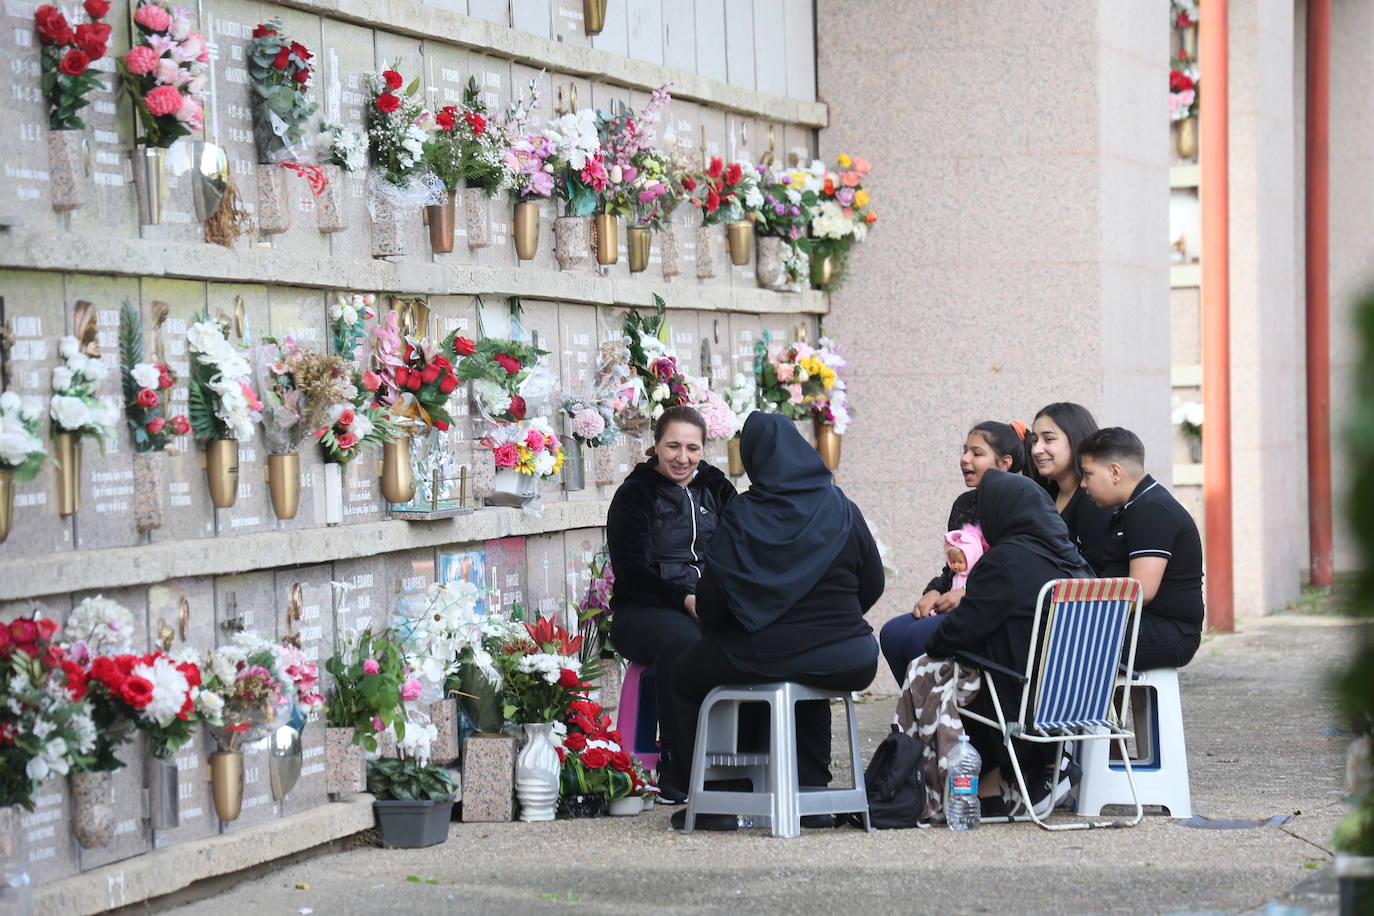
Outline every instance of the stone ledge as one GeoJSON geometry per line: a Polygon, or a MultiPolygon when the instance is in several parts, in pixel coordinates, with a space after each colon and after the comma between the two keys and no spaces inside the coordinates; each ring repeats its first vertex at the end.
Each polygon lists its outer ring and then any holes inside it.
{"type": "Polygon", "coordinates": [[[225,575],[266,569],[315,564],[413,549],[604,526],[610,500],[548,503],[539,517],[515,509],[487,508],[466,515],[429,522],[391,520],[319,528],[275,531],[98,550],[55,553],[0,561],[0,602],[52,594],[58,582],[62,593],[155,584],[174,578],[225,575]]]}
{"type": "Polygon", "coordinates": [[[651,305],[654,292],[662,295],[671,307],[767,314],[827,313],[828,297],[817,290],[783,293],[752,287],[707,286],[690,283],[606,278],[590,274],[539,269],[300,256],[263,248],[235,250],[199,243],[110,238],[80,233],[64,234],[58,246],[49,232],[18,229],[0,233],[5,249],[0,258],[0,267],[77,273],[176,278],[214,282],[260,283],[264,277],[290,278],[283,285],[403,294],[523,296],[529,298],[629,307],[651,305]]]}
{"type": "Polygon", "coordinates": [[[630,58],[599,49],[571,45],[478,18],[428,6],[414,0],[279,0],[281,5],[416,38],[441,41],[564,74],[590,77],[610,83],[649,92],[670,80],[674,97],[777,121],[817,128],[829,126],[828,107],[824,102],[798,100],[739,87],[690,72],[630,58]]]}
{"type": "Polygon", "coordinates": [[[220,836],[170,846],[41,886],[34,890],[34,912],[46,916],[84,916],[154,899],[187,888],[196,882],[248,869],[374,827],[373,796],[364,793],[220,836]]]}

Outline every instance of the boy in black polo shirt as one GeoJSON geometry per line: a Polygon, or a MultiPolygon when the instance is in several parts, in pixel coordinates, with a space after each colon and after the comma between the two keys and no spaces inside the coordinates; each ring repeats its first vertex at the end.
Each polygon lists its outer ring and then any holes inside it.
{"type": "Polygon", "coordinates": [[[1203,560],[1199,532],[1191,516],[1164,487],[1144,472],[1144,446],[1138,436],[1122,427],[1099,429],[1080,442],[1077,451],[1083,470],[1082,483],[1089,496],[1101,507],[1117,509],[1108,526],[1104,577],[1131,577],[1142,583],[1144,611],[1140,622],[1135,669],[1181,667],[1191,660],[1199,645],[1204,616],[1202,586],[1203,560]]]}

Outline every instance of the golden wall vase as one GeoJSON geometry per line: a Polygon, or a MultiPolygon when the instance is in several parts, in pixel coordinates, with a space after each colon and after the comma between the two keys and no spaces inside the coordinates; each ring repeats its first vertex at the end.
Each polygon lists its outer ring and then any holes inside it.
{"type": "Polygon", "coordinates": [[[517,256],[520,260],[531,260],[537,255],[541,222],[541,216],[538,202],[523,201],[515,204],[514,213],[513,238],[517,256]]]}
{"type": "Polygon", "coordinates": [[[58,487],[57,498],[59,515],[64,517],[74,515],[80,508],[81,444],[81,433],[63,431],[55,435],[56,450],[55,458],[58,463],[57,482],[58,487]]]}
{"type": "Polygon", "coordinates": [[[234,821],[240,816],[244,789],[244,755],[236,751],[218,751],[210,755],[209,761],[211,777],[213,803],[218,818],[223,822],[234,821]]]}
{"type": "Polygon", "coordinates": [[[732,263],[737,266],[743,266],[749,263],[751,249],[754,236],[754,228],[753,223],[746,220],[740,220],[727,224],[727,236],[728,246],[732,263]]]}
{"type": "Polygon", "coordinates": [[[217,508],[224,509],[232,507],[236,501],[238,486],[239,464],[239,442],[233,439],[217,439],[207,443],[205,457],[206,478],[213,505],[217,508]]]}
{"type": "Polygon", "coordinates": [[[594,219],[595,233],[595,255],[598,263],[604,266],[615,265],[618,260],[618,219],[612,214],[597,214],[594,219]]]}
{"type": "Polygon", "coordinates": [[[628,264],[631,272],[642,272],[647,268],[649,261],[652,244],[652,229],[648,226],[635,225],[628,228],[628,264]]]}
{"type": "Polygon", "coordinates": [[[735,477],[743,476],[745,472],[742,456],[740,436],[736,435],[727,440],[728,471],[730,476],[735,477]]]}
{"type": "Polygon", "coordinates": [[[427,217],[431,248],[434,253],[451,253],[454,247],[455,229],[456,191],[451,189],[446,191],[446,200],[445,204],[425,206],[424,211],[427,217]]]}
{"type": "Polygon", "coordinates": [[[280,455],[272,455],[268,456],[267,473],[270,496],[274,512],[279,519],[292,519],[297,515],[300,495],[300,457],[298,453],[280,455]]]}
{"type": "Polygon", "coordinates": [[[1177,126],[1176,151],[1179,159],[1184,160],[1195,158],[1198,152],[1198,130],[1197,119],[1194,115],[1180,120],[1177,126]]]}
{"type": "Polygon", "coordinates": [[[585,32],[588,35],[598,35],[604,28],[605,24],[608,0],[583,0],[583,5],[585,32]]]}
{"type": "Polygon", "coordinates": [[[8,468],[0,468],[0,544],[5,541],[12,527],[13,521],[14,479],[13,470],[8,468]]]}
{"type": "Polygon", "coordinates": [[[816,257],[811,260],[810,269],[812,284],[819,289],[825,289],[833,282],[835,274],[835,256],[830,254],[820,257],[816,257]]]}
{"type": "Polygon", "coordinates": [[[839,468],[841,460],[841,437],[835,430],[834,425],[816,420],[815,427],[816,448],[826,466],[833,471],[839,468]]]}
{"type": "Polygon", "coordinates": [[[402,434],[396,440],[383,444],[383,459],[381,475],[381,493],[388,503],[397,504],[409,503],[414,497],[416,487],[410,449],[411,439],[410,434],[402,434]]]}

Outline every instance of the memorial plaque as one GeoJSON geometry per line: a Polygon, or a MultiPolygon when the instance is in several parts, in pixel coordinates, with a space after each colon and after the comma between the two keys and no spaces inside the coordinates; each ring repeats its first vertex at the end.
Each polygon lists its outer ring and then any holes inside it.
{"type": "MultiPolygon", "coordinates": [[[[274,574],[270,570],[239,575],[217,577],[215,581],[216,635],[217,645],[229,644],[237,632],[247,632],[267,640],[275,640],[277,636],[277,607],[274,574]]],[[[278,816],[279,810],[271,795],[268,770],[268,752],[266,738],[261,738],[245,744],[239,743],[236,748],[244,753],[244,788],[241,812],[238,820],[220,823],[220,831],[227,833],[278,816]]]]}
{"type": "MultiPolygon", "coordinates": [[[[89,104],[79,112],[87,127],[85,134],[88,157],[84,163],[86,170],[78,170],[78,181],[84,181],[82,206],[70,212],[70,228],[85,233],[96,233],[106,238],[129,238],[138,236],[136,204],[129,173],[129,149],[132,145],[134,116],[126,96],[121,91],[115,60],[130,47],[129,20],[118,6],[104,20],[111,28],[107,54],[91,66],[99,72],[102,85],[87,96],[89,104]]],[[[32,59],[36,67],[39,59],[35,50],[32,59]]]]}
{"type": "MultiPolygon", "coordinates": [[[[298,287],[273,287],[268,290],[270,335],[283,342],[289,338],[318,353],[328,353],[330,345],[325,296],[321,292],[298,287]]],[[[313,433],[303,420],[296,433],[297,451],[300,460],[299,505],[295,519],[278,519],[270,499],[270,481],[264,480],[264,486],[269,486],[268,509],[275,528],[294,529],[322,526],[324,522],[323,458],[313,433]]],[[[265,358],[255,354],[254,365],[260,400],[266,403],[267,375],[265,358]]],[[[266,464],[269,453],[264,441],[262,462],[266,464]]]]}
{"type": "MultiPolygon", "coordinates": [[[[481,96],[487,107],[489,119],[496,125],[506,124],[508,108],[515,92],[525,89],[524,85],[512,85],[512,63],[504,59],[473,54],[470,58],[472,70],[477,79],[481,96]]],[[[490,216],[490,246],[471,251],[472,263],[510,268],[516,260],[512,238],[513,203],[509,191],[502,189],[488,200],[490,216]]],[[[457,222],[461,227],[463,220],[462,207],[460,202],[457,222]]]]}
{"type": "Polygon", "coordinates": [[[67,220],[51,208],[46,101],[41,89],[41,43],[34,26],[33,4],[12,3],[5,6],[3,19],[6,35],[3,46],[8,64],[8,89],[0,100],[0,114],[12,128],[0,136],[0,151],[4,164],[0,172],[0,214],[20,220],[26,229],[56,232],[67,220]]]}
{"type": "MultiPolygon", "coordinates": [[[[604,530],[600,528],[571,529],[564,532],[566,565],[565,580],[565,591],[568,601],[578,604],[585,595],[591,580],[590,564],[605,544],[604,530]]],[[[574,606],[570,606],[565,602],[564,617],[559,622],[575,631],[578,625],[574,606]]]]}
{"type": "MultiPolygon", "coordinates": [[[[255,424],[253,438],[240,440],[238,447],[238,485],[236,502],[231,508],[215,510],[217,534],[222,537],[271,529],[274,517],[267,492],[266,475],[266,453],[260,425],[255,424]]],[[[255,345],[269,327],[268,288],[264,286],[232,284],[208,284],[207,297],[210,314],[228,323],[230,342],[237,347],[249,347],[242,355],[250,359],[255,345]]]]}
{"type": "Polygon", "coordinates": [[[140,282],[133,278],[116,278],[77,274],[66,277],[67,300],[71,309],[80,301],[92,302],[95,314],[100,359],[108,374],[96,392],[101,400],[118,408],[118,420],[102,451],[97,439],[82,437],[82,505],[75,517],[76,541],[79,550],[131,546],[143,540],[135,525],[133,510],[133,448],[124,414],[119,346],[119,312],[124,301],[137,302],[140,282]]]}
{"type": "MultiPolygon", "coordinates": [[[[790,167],[808,168],[816,156],[816,129],[797,125],[787,125],[776,129],[774,133],[779,143],[779,161],[790,167]]],[[[827,167],[834,168],[834,162],[827,163],[827,167]]]]}
{"type": "MultiPolygon", "coordinates": [[[[406,602],[412,613],[426,607],[424,593],[428,586],[436,581],[450,581],[439,574],[434,549],[422,548],[385,555],[389,589],[385,599],[383,621],[389,626],[397,613],[402,601],[406,602]]],[[[482,581],[480,575],[472,580],[481,587],[482,581]]]]}
{"type": "Polygon", "coordinates": [[[555,41],[577,47],[590,47],[592,42],[585,30],[584,3],[580,0],[553,0],[553,28],[555,41]]]}
{"type": "Polygon", "coordinates": [[[761,131],[760,122],[754,118],[731,112],[726,114],[726,161],[737,161],[755,165],[760,164],[762,155],[767,149],[766,133],[761,131]]]}
{"type": "Polygon", "coordinates": [[[485,543],[488,590],[488,609],[508,616],[513,606],[518,605],[529,612],[527,596],[527,561],[525,537],[509,537],[490,541],[485,543]]]}
{"type": "MultiPolygon", "coordinates": [[[[51,395],[51,369],[59,363],[58,339],[67,333],[62,276],[56,273],[21,271],[7,271],[0,275],[0,317],[13,336],[13,344],[3,359],[3,387],[35,400],[46,419],[51,395]]],[[[57,468],[50,461],[31,481],[14,484],[14,513],[11,533],[0,546],[0,558],[42,555],[74,548],[74,527],[71,519],[58,516],[56,500],[57,468]]],[[[50,433],[50,422],[42,421],[39,434],[50,458],[55,450],[50,433]]],[[[90,452],[93,444],[87,444],[83,451],[90,452]]]]}
{"type": "MultiPolygon", "coordinates": [[[[559,332],[556,340],[544,345],[549,349],[558,348],[558,367],[560,384],[565,393],[589,398],[595,394],[600,353],[595,307],[562,302],[558,309],[559,332]]],[[[579,491],[565,491],[564,497],[571,501],[604,498],[597,484],[593,462],[594,449],[583,444],[580,450],[585,488],[579,491]]],[[[555,429],[562,435],[571,435],[570,419],[560,412],[554,419],[555,429]]],[[[567,461],[575,460],[576,454],[568,454],[567,461]]]]}
{"type": "MultiPolygon", "coordinates": [[[[344,126],[360,137],[365,136],[364,109],[367,102],[365,84],[361,75],[377,67],[373,52],[373,33],[370,29],[331,19],[324,19],[321,25],[322,43],[314,61],[317,65],[313,93],[321,105],[320,115],[330,123],[344,126]]],[[[371,228],[365,197],[366,169],[351,173],[341,172],[340,178],[347,190],[342,197],[347,226],[344,230],[329,234],[330,254],[336,258],[367,258],[371,256],[371,228]]]]}
{"type": "MultiPolygon", "coordinates": [[[[332,569],[327,565],[278,571],[275,575],[279,633],[285,638],[296,637],[307,660],[318,667],[323,677],[325,661],[334,653],[333,602],[331,584],[332,569]],[[299,608],[299,619],[295,619],[295,608],[299,608]]],[[[289,815],[324,803],[328,800],[325,779],[325,732],[323,711],[311,714],[301,734],[302,758],[299,779],[281,804],[282,814],[289,815]]],[[[317,689],[323,690],[322,682],[317,689]]]]}
{"type": "Polygon", "coordinates": [[[54,774],[41,784],[32,797],[34,811],[20,811],[20,843],[27,855],[27,866],[31,883],[36,886],[49,883],[74,873],[79,870],[80,848],[70,828],[71,818],[71,805],[66,777],[54,774]]]}
{"type": "MultiPolygon", "coordinates": [[[[205,309],[206,285],[200,282],[145,277],[141,282],[146,357],[155,358],[160,344],[164,359],[176,375],[169,413],[189,415],[190,356],[185,333],[205,309]],[[158,329],[153,318],[155,302],[165,303],[168,309],[167,321],[158,329]]],[[[203,452],[191,434],[172,438],[165,464],[165,478],[163,526],[150,532],[153,543],[174,542],[214,536],[213,509],[206,483],[203,452]]]]}
{"type": "MultiPolygon", "coordinates": [[[[730,313],[731,347],[729,358],[732,364],[733,372],[753,375],[756,345],[762,339],[762,326],[759,320],[759,316],[741,313],[730,313]]],[[[775,337],[767,343],[775,352],[786,345],[775,337]]]]}
{"type": "MultiPolygon", "coordinates": [[[[147,602],[147,630],[154,635],[172,630],[174,651],[181,651],[188,645],[203,655],[217,644],[217,635],[227,638],[231,635],[217,629],[215,615],[215,580],[208,578],[182,578],[149,587],[147,602]]],[[[172,755],[178,771],[179,827],[153,831],[153,845],[157,848],[214,835],[219,831],[206,774],[208,755],[217,748],[206,727],[193,728],[191,739],[172,755]]],[[[150,760],[144,763],[149,773],[153,772],[154,763],[150,760]]]]}
{"type": "Polygon", "coordinates": [[[337,561],[333,565],[333,607],[336,647],[350,632],[359,632],[370,627],[375,634],[386,626],[390,617],[391,584],[388,575],[388,561],[385,555],[337,561]]]}
{"type": "Polygon", "coordinates": [[[684,375],[697,377],[705,375],[701,363],[701,351],[699,327],[699,313],[693,310],[683,309],[670,309],[667,313],[671,349],[676,358],[679,369],[684,375]]]}
{"type": "Polygon", "coordinates": [[[526,563],[526,606],[529,614],[560,619],[564,603],[566,585],[564,577],[565,569],[565,547],[562,532],[527,537],[525,541],[526,563]]]}
{"type": "MultiPolygon", "coordinates": [[[[490,584],[487,572],[487,560],[484,541],[467,544],[458,544],[440,548],[437,555],[434,576],[422,581],[437,581],[446,585],[457,582],[469,582],[477,588],[478,596],[475,612],[479,617],[486,614],[491,596],[490,584]]],[[[409,580],[397,578],[398,588],[405,589],[409,580]]]]}

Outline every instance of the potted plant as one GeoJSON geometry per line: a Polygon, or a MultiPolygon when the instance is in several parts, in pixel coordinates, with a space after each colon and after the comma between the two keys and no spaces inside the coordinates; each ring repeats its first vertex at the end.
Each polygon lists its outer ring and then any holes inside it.
{"type": "Polygon", "coordinates": [[[404,679],[404,655],[401,647],[388,631],[375,634],[368,628],[359,633],[345,634],[338,649],[325,665],[331,684],[326,707],[326,788],[331,795],[364,791],[366,783],[363,751],[377,752],[379,735],[393,726],[404,737],[405,719],[400,693],[404,679]]]}
{"type": "MultiPolygon", "coordinates": [[[[561,768],[560,775],[560,815],[574,818],[598,816],[607,813],[608,804],[631,796],[635,789],[635,767],[633,757],[622,748],[620,733],[611,727],[611,720],[599,704],[584,698],[576,700],[570,705],[567,721],[567,733],[560,749],[561,768]]],[[[643,806],[636,798],[632,804],[620,806],[623,813],[639,813],[643,806]]]]}
{"type": "Polygon", "coordinates": [[[374,808],[383,843],[388,846],[403,848],[419,848],[446,842],[454,799],[454,784],[448,770],[406,758],[385,758],[368,762],[367,788],[375,797],[374,808]]]}
{"type": "Polygon", "coordinates": [[[425,161],[445,188],[445,203],[427,207],[432,251],[439,254],[453,250],[455,197],[461,188],[464,206],[465,232],[469,249],[487,247],[491,244],[490,197],[511,183],[506,154],[507,144],[504,128],[491,123],[475,77],[470,78],[463,97],[463,107],[445,106],[434,117],[436,128],[424,146],[425,161]]]}
{"type": "Polygon", "coordinates": [[[854,244],[864,241],[870,229],[877,222],[877,215],[871,206],[869,192],[861,185],[871,166],[861,157],[842,154],[837,158],[837,171],[824,170],[818,162],[809,170],[794,170],[788,174],[796,181],[815,191],[818,200],[810,215],[810,270],[812,286],[832,292],[841,285],[846,274],[849,254],[854,244]]]}

